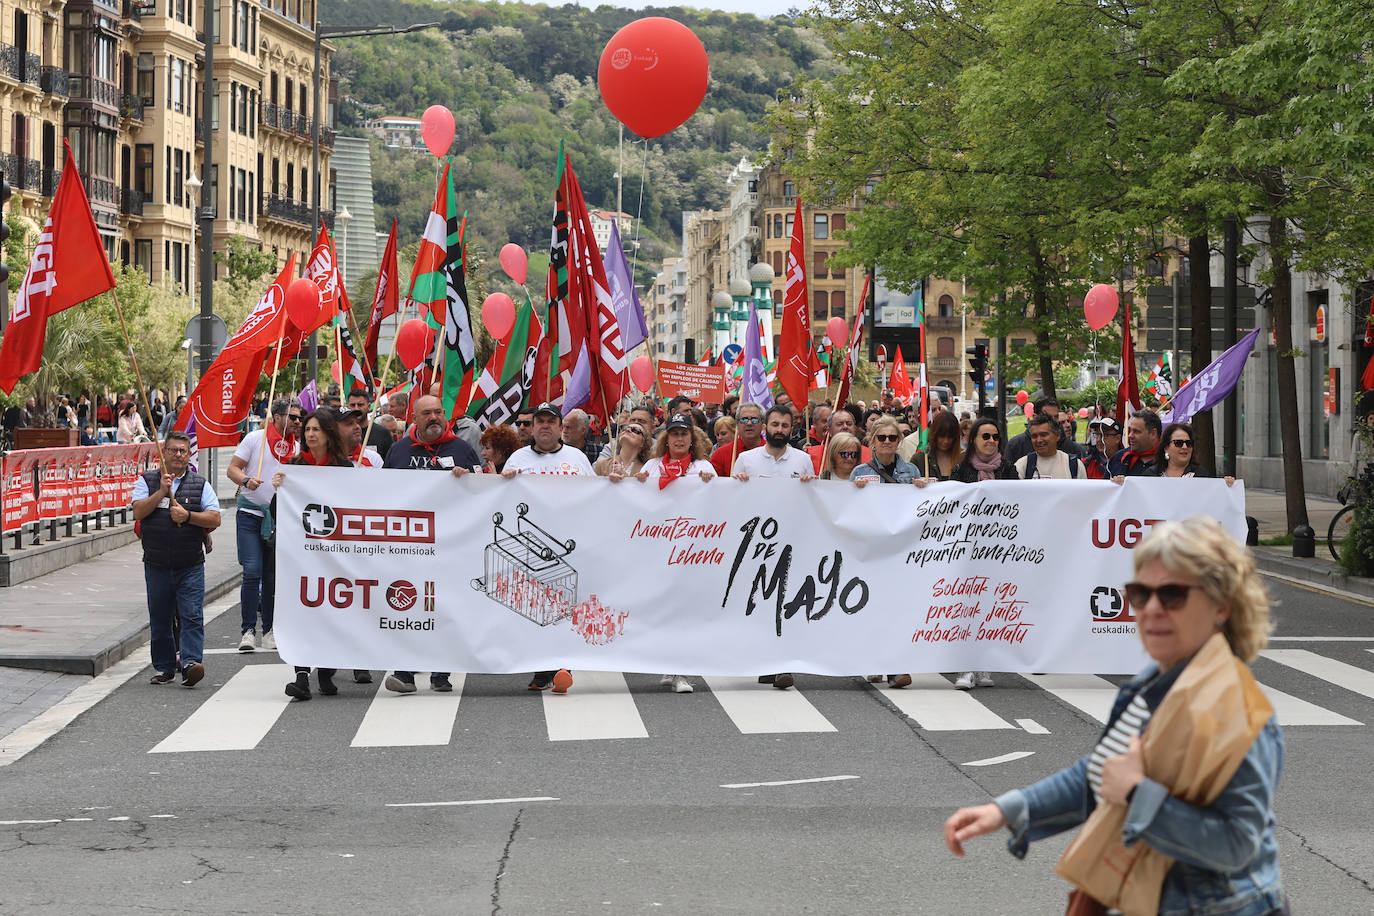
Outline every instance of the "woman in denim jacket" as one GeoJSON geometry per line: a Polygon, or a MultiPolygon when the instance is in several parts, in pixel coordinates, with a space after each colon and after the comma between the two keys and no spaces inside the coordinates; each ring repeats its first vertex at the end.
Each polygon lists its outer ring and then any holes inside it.
{"type": "Polygon", "coordinates": [[[1133,554],[1137,581],[1125,587],[1144,647],[1155,662],[1121,688],[1104,733],[1093,752],[1061,771],[1025,789],[1010,791],[988,804],[959,809],[945,824],[945,840],[953,855],[963,856],[963,841],[1007,827],[1011,832],[1008,849],[1019,858],[1026,854],[1028,843],[1081,825],[1100,803],[1127,806],[1121,841],[1128,848],[1139,842],[1175,860],[1162,881],[1158,914],[1204,914],[1208,916],[1263,916],[1288,913],[1278,866],[1273,799],[1282,768],[1284,740],[1273,716],[1262,726],[1228,783],[1210,804],[1200,807],[1184,801],[1144,773],[1140,738],[1150,718],[1189,663],[1214,633],[1221,631],[1234,655],[1250,663],[1264,646],[1270,633],[1269,600],[1256,574],[1253,559],[1214,520],[1197,518],[1185,522],[1159,524],[1133,554]]]}

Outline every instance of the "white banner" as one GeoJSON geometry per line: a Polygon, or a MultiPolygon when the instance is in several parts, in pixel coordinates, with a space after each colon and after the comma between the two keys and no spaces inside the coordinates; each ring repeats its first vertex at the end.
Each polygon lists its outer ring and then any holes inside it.
{"type": "Polygon", "coordinates": [[[679,479],[661,491],[654,481],[478,475],[293,467],[278,494],[276,623],[279,652],[287,663],[353,668],[506,673],[560,668],[737,676],[788,671],[830,675],[978,670],[1060,673],[1135,673],[1146,661],[1120,587],[1132,577],[1130,550],[1157,521],[1201,514],[1216,518],[1240,541],[1245,534],[1243,485],[1203,479],[1128,479],[1125,484],[1051,481],[856,487],[831,481],[679,479]]]}

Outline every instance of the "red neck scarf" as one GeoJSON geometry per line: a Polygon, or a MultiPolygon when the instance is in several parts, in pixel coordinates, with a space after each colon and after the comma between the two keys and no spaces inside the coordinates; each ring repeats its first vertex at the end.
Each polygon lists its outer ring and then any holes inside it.
{"type": "Polygon", "coordinates": [[[298,456],[301,463],[306,465],[317,466],[329,466],[333,464],[332,458],[327,454],[322,458],[317,460],[309,449],[303,449],[298,456]]]}
{"type": "Polygon", "coordinates": [[[455,440],[459,438],[450,427],[445,426],[443,432],[432,443],[427,443],[419,439],[418,434],[418,427],[412,427],[408,435],[412,441],[417,446],[423,448],[433,455],[441,445],[455,440]]]}
{"type": "Polygon", "coordinates": [[[674,480],[684,476],[692,462],[690,453],[679,459],[675,459],[665,455],[661,458],[662,473],[659,479],[659,489],[664,489],[674,480]]]}
{"type": "Polygon", "coordinates": [[[284,436],[276,427],[275,422],[270,422],[265,426],[266,434],[265,443],[270,452],[279,463],[284,463],[294,455],[297,449],[297,439],[293,436],[284,436]]]}
{"type": "Polygon", "coordinates": [[[371,461],[364,456],[364,444],[361,443],[355,447],[350,456],[351,462],[358,466],[363,466],[372,467],[371,461]]]}

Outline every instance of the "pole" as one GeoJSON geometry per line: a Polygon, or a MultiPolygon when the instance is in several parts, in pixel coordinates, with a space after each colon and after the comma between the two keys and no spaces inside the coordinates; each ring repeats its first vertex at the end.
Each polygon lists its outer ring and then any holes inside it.
{"type": "MultiPolygon", "coordinates": [[[[268,412],[266,423],[272,423],[271,406],[275,398],[275,389],[277,376],[280,368],[280,361],[287,315],[284,307],[275,346],[273,370],[269,387],[268,412]]],[[[262,467],[268,445],[266,426],[264,426],[264,439],[260,450],[258,466],[254,476],[261,480],[262,467]]]]}
{"type": "Polygon", "coordinates": [[[211,321],[213,315],[214,247],[214,218],[216,201],[212,199],[214,159],[214,139],[212,127],[212,114],[216,98],[215,93],[214,54],[217,0],[205,0],[202,21],[205,25],[203,95],[203,107],[200,127],[203,152],[199,206],[196,212],[200,230],[200,335],[198,356],[200,373],[205,374],[213,359],[211,321]]]}
{"type": "MultiPolygon", "coordinates": [[[[140,395],[151,424],[153,415],[147,393],[147,389],[143,382],[132,343],[118,298],[117,290],[113,288],[110,291],[115,306],[140,395]]],[[[167,469],[163,456],[161,442],[157,439],[156,430],[152,436],[157,451],[160,470],[165,474],[167,469]]]]}
{"type": "MultiPolygon", "coordinates": [[[[1236,344],[1237,338],[1237,283],[1239,228],[1235,216],[1226,219],[1224,241],[1224,306],[1223,348],[1228,349],[1236,344]]],[[[1236,477],[1239,404],[1237,392],[1234,388],[1224,402],[1223,453],[1223,475],[1230,477],[1236,477]]],[[[1203,367],[1192,367],[1195,373],[1203,367]]]]}
{"type": "MultiPolygon", "coordinates": [[[[311,190],[312,208],[311,233],[315,232],[320,223],[320,109],[321,87],[320,65],[321,57],[321,37],[317,2],[313,6],[314,15],[313,30],[312,111],[312,161],[311,190]]],[[[317,379],[318,368],[317,361],[317,335],[313,330],[308,339],[308,374],[311,379],[317,379]]]]}

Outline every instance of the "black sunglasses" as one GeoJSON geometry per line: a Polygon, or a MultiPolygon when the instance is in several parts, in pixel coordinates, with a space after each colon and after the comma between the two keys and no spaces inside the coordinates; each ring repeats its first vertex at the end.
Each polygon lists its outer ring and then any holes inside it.
{"type": "Polygon", "coordinates": [[[1189,592],[1193,589],[1203,587],[1199,585],[1190,585],[1170,583],[1152,587],[1136,582],[1126,583],[1123,590],[1129,603],[1136,608],[1144,607],[1152,596],[1157,596],[1161,607],[1166,610],[1177,610],[1187,601],[1189,592]]]}
{"type": "Polygon", "coordinates": [[[995,432],[983,433],[979,437],[984,441],[995,441],[1000,442],[1000,434],[995,432]]]}
{"type": "Polygon", "coordinates": [[[287,416],[289,421],[295,422],[299,423],[303,421],[304,416],[299,414],[288,414],[287,416]]]}
{"type": "Polygon", "coordinates": [[[533,420],[516,420],[516,427],[531,427],[533,424],[533,420]]]}
{"type": "Polygon", "coordinates": [[[843,459],[857,459],[859,452],[851,450],[846,450],[844,451],[837,451],[836,456],[843,459]]]}
{"type": "Polygon", "coordinates": [[[639,426],[627,426],[623,428],[623,432],[627,432],[636,434],[640,436],[644,436],[644,432],[639,426]]]}
{"type": "Polygon", "coordinates": [[[1193,444],[1191,440],[1187,439],[1171,439],[1170,444],[1177,448],[1182,448],[1186,447],[1191,448],[1193,444]]]}
{"type": "Polygon", "coordinates": [[[897,434],[875,434],[874,438],[876,441],[885,442],[896,442],[900,440],[901,436],[897,434]]]}

